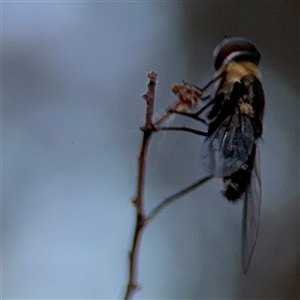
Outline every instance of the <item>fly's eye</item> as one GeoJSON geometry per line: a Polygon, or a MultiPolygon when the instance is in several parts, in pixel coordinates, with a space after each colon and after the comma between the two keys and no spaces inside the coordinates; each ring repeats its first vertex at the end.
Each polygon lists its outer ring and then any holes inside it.
{"type": "Polygon", "coordinates": [[[232,38],[227,38],[220,43],[214,51],[213,56],[214,66],[217,71],[226,60],[241,60],[250,61],[254,63],[259,64],[260,56],[259,52],[252,42],[244,38],[236,37],[232,38]]]}

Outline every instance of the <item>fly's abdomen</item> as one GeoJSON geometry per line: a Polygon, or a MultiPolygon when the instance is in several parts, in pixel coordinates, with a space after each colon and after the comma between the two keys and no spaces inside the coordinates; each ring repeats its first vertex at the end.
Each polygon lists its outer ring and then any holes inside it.
{"type": "Polygon", "coordinates": [[[230,175],[223,178],[223,187],[222,194],[230,201],[235,201],[241,198],[244,192],[245,193],[247,188],[250,184],[251,179],[251,175],[253,168],[256,148],[254,143],[253,148],[251,153],[249,156],[247,161],[243,164],[239,170],[230,175]]]}

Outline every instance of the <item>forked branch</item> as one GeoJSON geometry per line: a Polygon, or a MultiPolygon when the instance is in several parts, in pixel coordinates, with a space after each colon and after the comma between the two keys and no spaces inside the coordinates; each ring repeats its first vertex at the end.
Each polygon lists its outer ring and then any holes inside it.
{"type": "Polygon", "coordinates": [[[159,127],[160,124],[170,117],[172,113],[176,112],[183,113],[190,109],[194,109],[197,105],[197,101],[202,97],[203,91],[197,87],[184,82],[180,85],[174,85],[172,89],[173,93],[177,95],[178,99],[174,104],[164,115],[154,122],[153,121],[153,113],[155,93],[156,77],[155,71],[148,74],[147,92],[141,97],[146,100],[147,106],[145,120],[145,124],[141,128],[143,135],[138,158],[138,170],[136,192],[135,196],[132,202],[135,206],[136,214],[135,226],[132,238],[131,247],[129,254],[129,267],[128,280],[123,300],[131,299],[138,287],[137,280],[138,256],[138,252],[142,234],[142,231],[149,222],[164,208],[169,204],[203,184],[212,178],[210,177],[206,177],[196,182],[164,200],[146,216],[144,209],[144,187],[145,181],[146,159],[147,152],[150,140],[153,132],[163,130],[179,130],[186,131],[202,135],[206,135],[206,133],[196,130],[184,127],[159,127]]]}
{"type": "Polygon", "coordinates": [[[155,72],[151,72],[147,74],[149,79],[147,87],[147,92],[142,96],[146,101],[147,105],[145,123],[141,128],[143,134],[138,161],[138,173],[137,180],[136,195],[132,202],[134,204],[136,211],[136,216],[135,227],[132,242],[131,249],[129,253],[129,274],[127,286],[124,298],[125,300],[130,299],[133,293],[138,287],[137,282],[137,271],[138,249],[140,242],[140,238],[141,232],[145,223],[144,206],[143,196],[144,194],[145,170],[146,166],[146,156],[149,143],[154,127],[152,122],[153,114],[154,101],[156,80],[156,76],[155,72]]]}

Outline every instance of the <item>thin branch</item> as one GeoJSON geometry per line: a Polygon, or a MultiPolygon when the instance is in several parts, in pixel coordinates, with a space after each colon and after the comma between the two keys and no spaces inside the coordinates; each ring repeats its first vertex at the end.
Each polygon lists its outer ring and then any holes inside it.
{"type": "Polygon", "coordinates": [[[176,104],[173,104],[171,108],[162,116],[156,121],[155,120],[154,126],[156,127],[158,126],[171,116],[175,110],[179,109],[182,105],[179,99],[178,101],[174,103],[176,104]]]}
{"type": "Polygon", "coordinates": [[[205,132],[190,128],[183,126],[181,127],[160,127],[156,128],[156,131],[184,131],[193,133],[199,135],[203,136],[207,136],[207,133],[205,132]]]}
{"type": "Polygon", "coordinates": [[[214,177],[212,176],[208,176],[199,180],[187,187],[178,192],[162,201],[162,202],[155,207],[149,214],[148,218],[147,219],[147,223],[151,220],[164,208],[169,204],[173,202],[186,194],[197,188],[202,185],[214,177]]]}
{"type": "MultiPolygon", "coordinates": [[[[206,177],[161,202],[146,218],[144,211],[144,203],[143,199],[144,193],[145,174],[146,166],[146,157],[149,143],[153,132],[160,130],[167,130],[165,127],[157,128],[164,121],[171,116],[173,112],[181,109],[184,111],[187,109],[193,109],[196,107],[198,99],[201,99],[202,94],[202,90],[194,87],[185,82],[180,85],[174,85],[172,91],[179,97],[176,103],[161,117],[153,123],[153,113],[155,92],[156,80],[157,75],[153,72],[147,73],[149,80],[147,86],[147,92],[141,97],[146,100],[147,104],[145,123],[140,129],[143,131],[143,136],[140,148],[138,163],[138,169],[136,194],[132,202],[134,204],[136,211],[136,220],[132,240],[131,249],[129,253],[129,272],[127,285],[123,300],[127,300],[132,299],[133,294],[138,288],[137,280],[138,258],[138,252],[141,239],[141,233],[148,221],[152,219],[166,206],[180,197],[196,188],[213,177],[206,177]]],[[[206,133],[196,130],[184,127],[179,128],[171,127],[168,130],[180,130],[195,133],[202,135],[206,135],[206,133]]],[[[207,85],[205,89],[209,86],[207,85]]]]}
{"type": "Polygon", "coordinates": [[[149,79],[147,86],[147,92],[141,96],[141,97],[145,99],[147,103],[146,112],[146,120],[144,128],[141,129],[144,130],[153,130],[153,120],[152,122],[153,114],[154,103],[155,93],[156,79],[157,75],[154,71],[150,72],[147,75],[149,79]]]}
{"type": "Polygon", "coordinates": [[[143,199],[144,191],[145,174],[146,162],[146,156],[149,143],[154,127],[152,122],[153,114],[154,101],[156,80],[156,75],[153,71],[147,74],[149,79],[147,87],[147,93],[141,96],[146,100],[147,104],[146,117],[145,124],[140,128],[143,132],[143,136],[138,161],[138,167],[137,186],[136,195],[132,202],[135,206],[136,210],[136,220],[135,227],[132,240],[132,244],[131,249],[129,255],[129,276],[127,286],[124,297],[125,300],[130,299],[137,288],[137,274],[138,252],[140,241],[141,232],[144,226],[146,219],[144,213],[144,203],[143,199]]]}

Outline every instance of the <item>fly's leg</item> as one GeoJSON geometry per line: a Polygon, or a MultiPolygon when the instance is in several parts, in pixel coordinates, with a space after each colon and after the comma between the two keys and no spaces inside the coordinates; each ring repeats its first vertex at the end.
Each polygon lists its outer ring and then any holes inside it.
{"type": "Polygon", "coordinates": [[[174,113],[180,115],[181,115],[194,119],[203,123],[207,125],[206,119],[205,121],[203,118],[200,118],[197,112],[193,113],[191,113],[170,109],[169,111],[170,113],[174,113]]]}
{"type": "Polygon", "coordinates": [[[156,131],[183,131],[192,133],[198,135],[203,136],[207,136],[207,132],[205,132],[198,130],[190,128],[183,126],[181,127],[160,127],[156,128],[156,131]]]}
{"type": "MultiPolygon", "coordinates": [[[[219,79],[220,75],[219,77],[214,78],[206,84],[203,88],[199,88],[197,85],[184,82],[180,85],[174,85],[172,88],[173,93],[178,96],[179,102],[182,106],[186,108],[193,109],[197,103],[197,99],[205,101],[211,98],[211,95],[202,96],[203,92],[209,88],[215,81],[219,79]]],[[[210,106],[215,102],[215,100],[211,100],[199,110],[193,113],[187,112],[185,110],[179,110],[172,108],[168,109],[168,113],[175,113],[181,115],[186,116],[201,122],[206,125],[208,125],[206,120],[199,116],[210,106]]],[[[208,136],[207,132],[201,131],[183,126],[181,127],[156,127],[155,130],[160,131],[166,130],[173,131],[184,131],[193,133],[199,135],[204,136],[208,136]]]]}
{"type": "MultiPolygon", "coordinates": [[[[201,122],[207,125],[207,121],[199,116],[207,109],[207,108],[213,104],[214,104],[215,100],[212,100],[196,112],[192,113],[181,111],[170,109],[169,108],[169,112],[174,113],[181,115],[186,116],[201,122]]],[[[208,97],[210,97],[209,95],[208,97]]]]}

